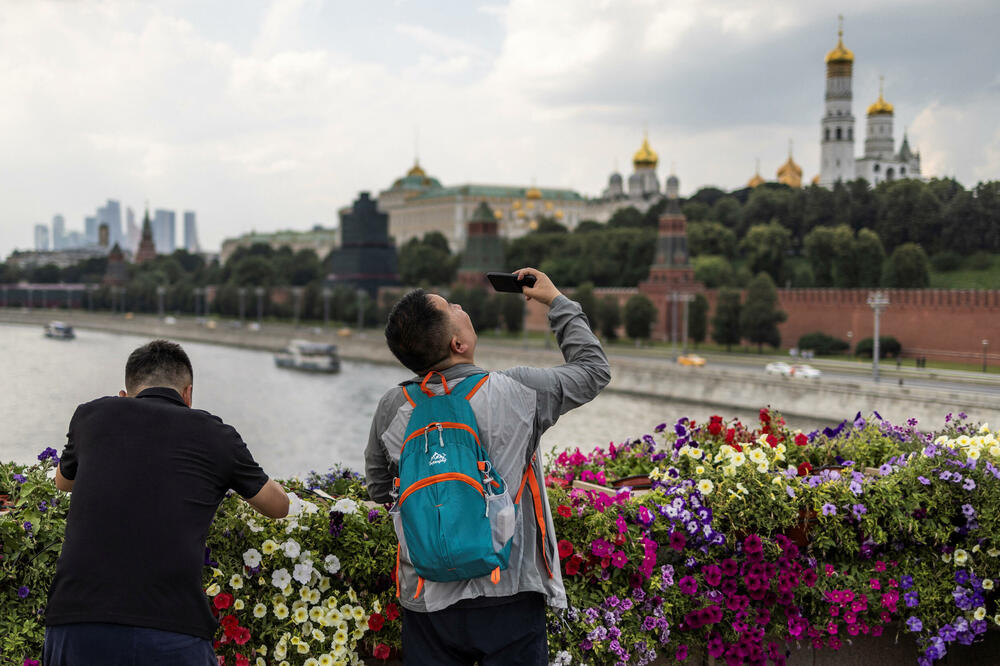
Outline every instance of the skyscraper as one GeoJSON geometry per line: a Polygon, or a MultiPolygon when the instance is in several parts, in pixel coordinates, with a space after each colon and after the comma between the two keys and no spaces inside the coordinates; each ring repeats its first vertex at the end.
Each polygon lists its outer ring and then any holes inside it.
{"type": "Polygon", "coordinates": [[[118,201],[108,199],[105,206],[97,208],[97,228],[99,229],[101,224],[108,224],[109,240],[110,245],[122,242],[123,238],[122,230],[120,205],[118,201]]]}
{"type": "Polygon", "coordinates": [[[65,244],[65,222],[62,215],[57,214],[53,217],[52,226],[52,250],[60,250],[64,248],[65,244]]]}
{"type": "Polygon", "coordinates": [[[200,251],[199,243],[197,239],[196,216],[194,211],[184,211],[184,249],[191,253],[196,253],[200,251]]]}
{"type": "Polygon", "coordinates": [[[35,250],[42,252],[49,250],[49,230],[47,226],[42,224],[36,224],[34,228],[34,234],[35,250]]]}
{"type": "Polygon", "coordinates": [[[97,216],[85,216],[84,233],[85,244],[89,245],[96,246],[98,241],[98,233],[99,221],[97,216]]]}
{"type": "Polygon", "coordinates": [[[137,250],[141,237],[141,230],[135,222],[135,215],[133,210],[129,206],[126,210],[126,238],[124,248],[129,252],[133,253],[137,250]]]}
{"type": "Polygon", "coordinates": [[[172,254],[176,248],[176,241],[175,226],[176,216],[175,212],[163,209],[157,209],[154,214],[154,218],[152,222],[153,239],[157,252],[161,254],[172,254]]]}

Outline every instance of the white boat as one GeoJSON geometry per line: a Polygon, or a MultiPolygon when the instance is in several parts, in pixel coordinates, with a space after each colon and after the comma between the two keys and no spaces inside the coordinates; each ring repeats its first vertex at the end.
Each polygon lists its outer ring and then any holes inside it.
{"type": "Polygon", "coordinates": [[[336,346],[328,343],[320,343],[303,340],[292,340],[284,350],[277,352],[274,356],[275,364],[280,367],[310,372],[329,373],[337,373],[340,369],[340,361],[336,346]]]}
{"type": "Polygon", "coordinates": [[[46,337],[58,339],[72,339],[76,337],[72,326],[60,321],[52,321],[44,326],[44,333],[46,337]]]}

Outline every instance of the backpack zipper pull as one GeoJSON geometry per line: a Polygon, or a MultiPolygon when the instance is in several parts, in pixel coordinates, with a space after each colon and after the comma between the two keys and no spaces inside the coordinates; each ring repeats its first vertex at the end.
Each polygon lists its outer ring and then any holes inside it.
{"type": "Polygon", "coordinates": [[[444,447],[443,436],[443,427],[441,423],[437,423],[436,426],[437,429],[439,434],[439,446],[443,448],[444,447]]]}
{"type": "Polygon", "coordinates": [[[429,432],[427,428],[424,429],[425,443],[425,454],[428,453],[428,432],[429,432]]]}

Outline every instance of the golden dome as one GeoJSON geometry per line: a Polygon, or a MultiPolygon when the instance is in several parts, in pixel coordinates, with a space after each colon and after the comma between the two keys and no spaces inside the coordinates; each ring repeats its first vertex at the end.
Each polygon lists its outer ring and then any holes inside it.
{"type": "Polygon", "coordinates": [[[788,159],[777,171],[778,181],[791,187],[799,188],[802,184],[802,168],[794,162],[790,154],[788,159]]]}
{"type": "Polygon", "coordinates": [[[759,172],[755,172],[755,174],[747,183],[747,187],[754,188],[767,182],[760,176],[759,172]]]}
{"type": "Polygon", "coordinates": [[[846,48],[843,44],[842,37],[843,35],[842,20],[841,16],[841,25],[838,31],[838,45],[826,55],[825,60],[826,64],[837,63],[853,63],[854,59],[854,55],[852,51],[846,48]]]}
{"type": "Polygon", "coordinates": [[[498,209],[494,211],[494,216],[497,220],[502,219],[504,214],[502,213],[504,212],[499,209],[498,209]]]}
{"type": "Polygon", "coordinates": [[[644,137],[642,145],[638,151],[633,155],[633,164],[636,169],[643,167],[656,168],[658,161],[658,154],[652,150],[648,142],[648,137],[644,137]]]}
{"type": "Polygon", "coordinates": [[[820,178],[819,174],[816,174],[811,181],[812,186],[813,185],[819,185],[820,182],[820,178]]]}
{"type": "Polygon", "coordinates": [[[563,219],[564,215],[563,211],[561,210],[556,210],[555,213],[555,217],[558,221],[559,220],[563,219]]]}
{"type": "Polygon", "coordinates": [[[517,200],[513,201],[512,206],[515,209],[520,209],[522,205],[521,201],[517,200]]]}
{"type": "Polygon", "coordinates": [[[538,199],[542,199],[542,194],[539,189],[535,187],[532,187],[526,191],[525,198],[531,200],[538,199]]]}
{"type": "Polygon", "coordinates": [[[878,115],[893,115],[894,111],[893,105],[885,101],[883,95],[883,81],[881,76],[880,79],[880,91],[878,100],[867,108],[867,116],[878,115]]]}
{"type": "Polygon", "coordinates": [[[407,176],[413,176],[426,177],[425,171],[421,168],[419,164],[419,160],[415,160],[414,166],[407,172],[407,176]]]}

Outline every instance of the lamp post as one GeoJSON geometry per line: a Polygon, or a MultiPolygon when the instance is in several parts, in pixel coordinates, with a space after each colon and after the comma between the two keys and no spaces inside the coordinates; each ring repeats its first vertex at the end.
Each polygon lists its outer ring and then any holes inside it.
{"type": "Polygon", "coordinates": [[[245,299],[247,291],[246,287],[238,287],[239,311],[240,326],[243,326],[245,322],[245,299]]]}
{"type": "Polygon", "coordinates": [[[988,345],[989,343],[987,339],[982,339],[983,355],[982,370],[985,374],[987,371],[987,361],[988,345]]]}
{"type": "Polygon", "coordinates": [[[199,287],[195,287],[192,291],[194,298],[194,314],[196,319],[200,317],[200,296],[204,288],[199,287]]]}
{"type": "Polygon", "coordinates": [[[889,304],[888,296],[882,291],[870,292],[866,302],[874,310],[874,329],[873,352],[873,378],[875,382],[879,381],[880,334],[880,313],[887,308],[889,304]]]}
{"type": "Polygon", "coordinates": [[[322,290],[324,324],[324,328],[329,328],[329,304],[332,293],[331,289],[325,286],[322,290]]]}
{"type": "Polygon", "coordinates": [[[164,300],[166,292],[166,286],[159,285],[156,289],[157,294],[158,298],[158,309],[160,319],[164,318],[164,300]]]}
{"type": "Polygon", "coordinates": [[[265,291],[263,287],[255,287],[255,293],[257,300],[257,318],[258,328],[262,323],[263,297],[265,291]]]}

